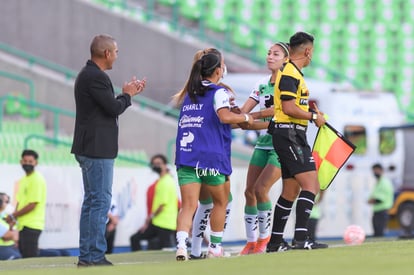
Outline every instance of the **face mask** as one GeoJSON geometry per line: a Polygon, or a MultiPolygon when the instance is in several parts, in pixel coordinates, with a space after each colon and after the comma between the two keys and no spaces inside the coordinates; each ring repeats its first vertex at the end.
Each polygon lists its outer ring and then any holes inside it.
{"type": "Polygon", "coordinates": [[[375,178],[378,179],[381,177],[381,174],[374,173],[375,178]]]}
{"type": "Polygon", "coordinates": [[[160,168],[162,167],[156,166],[151,166],[151,168],[155,173],[160,174],[161,174],[162,169],[160,168]]]}
{"type": "Polygon", "coordinates": [[[226,65],[222,65],[224,66],[223,71],[222,78],[224,78],[227,74],[227,69],[226,65]]]}
{"type": "Polygon", "coordinates": [[[27,173],[25,174],[28,174],[34,171],[34,165],[28,164],[23,164],[22,166],[23,170],[27,173]]]}

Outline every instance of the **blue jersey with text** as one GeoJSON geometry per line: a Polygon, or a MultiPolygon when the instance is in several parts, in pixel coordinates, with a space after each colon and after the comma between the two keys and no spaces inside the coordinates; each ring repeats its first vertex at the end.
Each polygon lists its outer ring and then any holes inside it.
{"type": "Polygon", "coordinates": [[[216,91],[224,88],[213,84],[209,84],[205,95],[196,97],[196,102],[192,102],[188,95],[185,98],[180,113],[176,143],[176,158],[175,162],[177,169],[183,166],[187,166],[212,172],[226,175],[230,175],[232,171],[231,164],[231,128],[230,124],[224,124],[220,122],[214,107],[214,100],[216,91]]]}

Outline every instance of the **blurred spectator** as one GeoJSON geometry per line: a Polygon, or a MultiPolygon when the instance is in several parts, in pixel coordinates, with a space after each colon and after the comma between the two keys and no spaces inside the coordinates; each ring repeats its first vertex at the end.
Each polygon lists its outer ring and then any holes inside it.
{"type": "Polygon", "coordinates": [[[374,231],[374,237],[379,237],[384,236],[384,232],[388,221],[388,210],[393,206],[394,196],[394,191],[393,186],[390,180],[383,175],[383,167],[379,163],[372,165],[372,170],[377,182],[373,189],[369,199],[368,203],[373,205],[373,212],[372,223],[374,231]]]}
{"type": "Polygon", "coordinates": [[[26,174],[19,182],[19,185],[16,197],[17,203],[15,211],[7,216],[6,221],[11,225],[17,222],[17,227],[19,231],[19,250],[23,258],[34,257],[39,256],[38,241],[41,233],[44,228],[45,222],[46,192],[46,184],[45,180],[41,174],[34,170],[38,163],[38,153],[32,150],[24,150],[21,157],[21,165],[26,174]]]}
{"type": "Polygon", "coordinates": [[[12,229],[9,225],[5,220],[6,213],[4,213],[8,203],[9,203],[10,199],[8,195],[4,193],[0,193],[0,260],[11,260],[18,259],[22,257],[17,247],[18,232],[12,229]]]}
{"type": "Polygon", "coordinates": [[[176,183],[168,170],[166,157],[162,155],[156,155],[151,158],[151,167],[153,171],[159,174],[159,179],[148,188],[147,193],[147,217],[143,226],[134,234],[130,237],[131,249],[133,251],[142,250],[141,243],[142,240],[147,240],[149,244],[148,249],[161,249],[165,247],[173,247],[175,239],[174,240],[178,211],[178,198],[176,188],[176,183]]]}
{"type": "Polygon", "coordinates": [[[108,214],[108,219],[106,227],[105,237],[107,242],[107,249],[106,254],[112,254],[113,250],[116,231],[116,227],[118,223],[119,220],[117,206],[114,198],[112,198],[111,202],[111,206],[109,211],[108,214]]]}

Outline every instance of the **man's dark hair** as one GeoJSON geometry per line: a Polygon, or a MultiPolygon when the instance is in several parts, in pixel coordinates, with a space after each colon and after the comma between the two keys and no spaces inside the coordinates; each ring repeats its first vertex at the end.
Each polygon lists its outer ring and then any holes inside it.
{"type": "Polygon", "coordinates": [[[7,194],[3,192],[0,192],[0,201],[1,199],[4,203],[3,197],[7,199],[8,202],[10,202],[10,196],[7,194]]]}
{"type": "Polygon", "coordinates": [[[372,168],[373,169],[378,169],[383,170],[383,168],[381,164],[379,163],[377,163],[373,165],[372,168]]]}
{"type": "Polygon", "coordinates": [[[169,163],[168,162],[167,158],[163,155],[161,154],[157,154],[153,156],[152,157],[150,163],[151,165],[153,161],[153,160],[157,158],[160,158],[163,162],[165,164],[169,163]]]}
{"type": "Polygon", "coordinates": [[[104,51],[107,50],[112,50],[114,47],[115,40],[112,36],[104,34],[102,34],[94,37],[91,43],[90,48],[90,52],[92,57],[104,57],[104,51]]]}
{"type": "Polygon", "coordinates": [[[312,43],[314,42],[314,38],[311,34],[304,32],[297,32],[292,36],[290,38],[289,44],[290,48],[294,49],[302,45],[303,44],[312,43]]]}
{"type": "Polygon", "coordinates": [[[23,158],[25,156],[33,156],[37,161],[38,157],[39,157],[37,152],[33,150],[27,149],[25,149],[22,153],[21,157],[23,158]]]}

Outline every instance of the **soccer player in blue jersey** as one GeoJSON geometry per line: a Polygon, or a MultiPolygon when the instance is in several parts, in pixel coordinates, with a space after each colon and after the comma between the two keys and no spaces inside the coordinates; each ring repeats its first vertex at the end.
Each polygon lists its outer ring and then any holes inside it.
{"type": "Polygon", "coordinates": [[[218,54],[212,53],[207,53],[194,63],[189,78],[184,89],[185,93],[179,118],[176,145],[176,163],[182,202],[182,206],[177,221],[177,246],[176,259],[180,261],[188,259],[186,243],[192,223],[192,218],[197,208],[202,184],[213,199],[213,207],[211,211],[210,222],[211,230],[208,257],[222,257],[224,252],[221,243],[222,239],[229,193],[229,189],[225,184],[226,180],[232,171],[231,164],[231,124],[246,122],[251,125],[253,118],[247,114],[238,114],[231,112],[229,94],[223,86],[216,85],[223,76],[225,69],[224,59],[218,51],[218,54]]]}
{"type": "MultiPolygon", "coordinates": [[[[199,202],[195,215],[194,214],[191,235],[191,253],[188,258],[191,260],[203,259],[207,256],[202,251],[202,244],[206,239],[206,232],[209,224],[210,214],[213,207],[213,202],[211,196],[202,185],[200,193],[199,202]]],[[[235,94],[232,88],[222,82],[217,85],[225,87],[230,99],[230,105],[231,111],[239,113],[240,110],[235,103],[235,94]]],[[[229,197],[226,209],[225,229],[229,219],[231,210],[232,196],[230,189],[230,179],[228,175],[224,186],[229,190],[229,197]]],[[[193,64],[203,56],[208,53],[221,54],[216,48],[209,48],[202,50],[198,50],[195,54],[193,60],[193,64]]],[[[183,101],[186,94],[183,88],[172,98],[176,105],[181,107],[183,101]]],[[[226,76],[226,69],[224,69],[223,78],[226,76]]]]}

